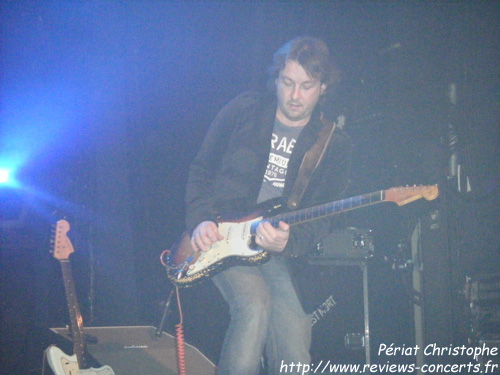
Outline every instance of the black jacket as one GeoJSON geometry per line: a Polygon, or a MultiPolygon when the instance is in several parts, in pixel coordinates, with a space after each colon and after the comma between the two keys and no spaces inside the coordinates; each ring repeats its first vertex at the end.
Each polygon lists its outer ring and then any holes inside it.
{"type": "MultiPolygon", "coordinates": [[[[277,105],[275,97],[267,94],[249,92],[240,95],[227,104],[218,114],[211,125],[200,149],[190,168],[186,196],[186,227],[190,232],[201,222],[209,220],[217,222],[217,217],[227,215],[244,216],[256,210],[257,206],[256,202],[262,183],[268,160],[277,105]]],[[[338,199],[347,186],[350,171],[351,145],[348,136],[340,129],[336,129],[333,135],[327,152],[322,162],[312,176],[299,208],[309,207],[338,199]]],[[[330,230],[331,218],[325,218],[293,226],[284,254],[296,256],[302,254],[316,244],[330,230]]],[[[283,196],[287,196],[292,188],[303,156],[316,141],[318,133],[323,126],[318,113],[313,113],[311,120],[300,134],[289,162],[283,196]]]]}

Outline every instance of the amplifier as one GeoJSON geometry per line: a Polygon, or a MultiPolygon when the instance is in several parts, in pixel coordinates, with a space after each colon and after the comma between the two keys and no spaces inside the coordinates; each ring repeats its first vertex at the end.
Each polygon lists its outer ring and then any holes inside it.
{"type": "Polygon", "coordinates": [[[495,340],[500,343],[500,274],[484,274],[473,277],[466,277],[465,294],[470,310],[470,335],[469,340],[475,342],[483,340],[495,340]]]}
{"type": "Polygon", "coordinates": [[[500,274],[485,274],[474,277],[467,277],[465,290],[467,299],[471,305],[490,306],[496,306],[500,305],[500,274]]]}
{"type": "MultiPolygon", "coordinates": [[[[148,326],[123,326],[121,327],[85,327],[84,331],[88,341],[87,348],[90,355],[101,365],[107,365],[111,367],[116,375],[178,375],[177,349],[176,338],[164,332],[160,337],[155,336],[156,328],[148,326]]],[[[214,364],[197,349],[186,343],[185,348],[185,359],[187,370],[190,375],[215,375],[216,371],[214,364]]],[[[51,328],[51,330],[71,342],[71,336],[67,328],[51,328]]]]}
{"type": "Polygon", "coordinates": [[[359,229],[350,227],[348,228],[334,230],[311,250],[307,256],[307,262],[310,264],[317,264],[321,265],[359,263],[373,256],[374,250],[373,239],[370,230],[364,229],[359,229]]]}

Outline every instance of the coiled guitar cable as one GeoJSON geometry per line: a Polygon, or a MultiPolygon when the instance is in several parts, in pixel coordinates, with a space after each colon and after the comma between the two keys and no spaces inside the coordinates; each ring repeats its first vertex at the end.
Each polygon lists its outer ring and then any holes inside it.
{"type": "Polygon", "coordinates": [[[176,334],[177,352],[177,356],[179,375],[187,375],[186,365],[185,350],[184,334],[183,325],[183,316],[180,299],[179,289],[176,285],[176,291],[178,310],[179,310],[180,322],[175,326],[176,334]]]}
{"type": "MultiPolygon", "coordinates": [[[[181,303],[180,299],[180,295],[178,286],[175,286],[175,290],[179,315],[180,319],[178,324],[175,325],[176,337],[176,348],[178,371],[178,375],[187,375],[186,362],[186,356],[184,336],[183,321],[183,315],[181,303]]],[[[170,253],[170,250],[165,250],[161,253],[160,258],[161,263],[165,268],[169,267],[164,260],[164,256],[170,253]]]]}

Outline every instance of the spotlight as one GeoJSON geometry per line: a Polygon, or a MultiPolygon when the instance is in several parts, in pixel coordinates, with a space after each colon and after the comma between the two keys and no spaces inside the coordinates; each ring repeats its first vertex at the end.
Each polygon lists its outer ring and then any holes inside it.
{"type": "Polygon", "coordinates": [[[21,227],[24,223],[24,219],[27,213],[27,208],[26,199],[20,185],[15,180],[14,174],[12,169],[4,168],[0,168],[0,229],[21,227]]]}
{"type": "Polygon", "coordinates": [[[10,180],[11,171],[8,169],[0,168],[0,184],[5,185],[9,184],[10,180]]]}
{"type": "Polygon", "coordinates": [[[16,189],[21,187],[20,183],[18,182],[16,177],[17,171],[13,168],[0,167],[0,188],[12,188],[16,189]]]}

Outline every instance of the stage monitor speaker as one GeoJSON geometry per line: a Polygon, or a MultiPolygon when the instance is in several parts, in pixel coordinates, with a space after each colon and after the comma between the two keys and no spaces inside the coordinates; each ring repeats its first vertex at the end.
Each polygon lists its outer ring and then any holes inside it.
{"type": "MultiPolygon", "coordinates": [[[[87,347],[89,354],[103,366],[107,365],[111,367],[116,375],[178,375],[176,338],[164,332],[159,338],[155,336],[156,328],[147,326],[124,326],[122,327],[85,327],[84,331],[87,338],[87,347]]],[[[214,364],[197,349],[185,343],[185,359],[187,371],[190,375],[211,375],[216,373],[214,364]]],[[[52,328],[51,330],[71,341],[68,328],[52,328]]]]}
{"type": "Polygon", "coordinates": [[[313,322],[311,355],[314,363],[330,360],[346,364],[363,364],[370,363],[370,350],[368,308],[368,290],[365,286],[366,280],[366,267],[356,266],[303,266],[300,272],[296,274],[296,282],[305,311],[310,314],[313,322]]]}

